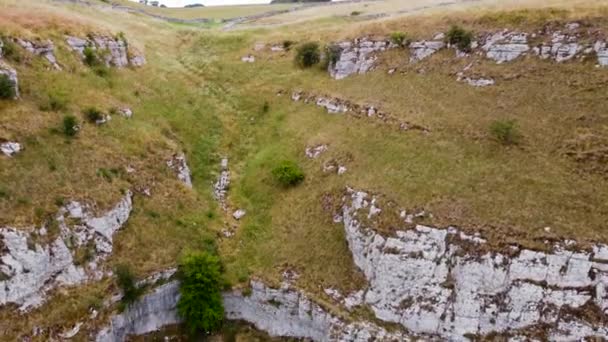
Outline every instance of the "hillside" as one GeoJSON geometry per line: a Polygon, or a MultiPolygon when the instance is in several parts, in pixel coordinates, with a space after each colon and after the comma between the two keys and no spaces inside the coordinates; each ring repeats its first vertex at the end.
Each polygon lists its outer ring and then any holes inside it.
{"type": "Polygon", "coordinates": [[[446,340],[505,339],[575,340],[589,337],[608,338],[608,232],[605,225],[608,214],[608,7],[600,1],[455,2],[449,5],[420,1],[397,4],[391,0],[313,6],[284,13],[282,5],[176,9],[151,16],[102,2],[0,0],[0,286],[0,340],[145,340],[170,336],[187,340],[176,309],[180,287],[185,283],[184,260],[195,252],[218,257],[225,322],[212,338],[219,340],[281,340],[287,338],[348,341],[430,339],[446,340]],[[310,67],[299,67],[294,61],[302,47],[317,42],[323,59],[310,67]],[[197,22],[178,22],[165,18],[246,18],[226,26],[197,22]]]}

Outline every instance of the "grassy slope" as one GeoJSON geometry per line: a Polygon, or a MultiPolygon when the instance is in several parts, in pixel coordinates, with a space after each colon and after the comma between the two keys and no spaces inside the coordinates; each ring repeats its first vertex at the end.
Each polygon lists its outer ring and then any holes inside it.
{"type": "MultiPolygon", "coordinates": [[[[528,11],[505,14],[473,14],[447,18],[436,16],[369,24],[317,20],[313,31],[310,24],[294,25],[280,32],[263,30],[225,33],[184,28],[145,19],[133,21],[129,14],[101,13],[78,7],[63,9],[8,0],[1,0],[3,31],[16,35],[52,37],[59,43],[64,32],[85,33],[91,30],[123,31],[133,46],[145,51],[149,63],[144,69],[115,71],[107,78],[97,77],[60,44],[58,58],[67,66],[63,73],[45,72],[43,61],[33,58],[16,65],[22,81],[23,99],[17,103],[0,102],[0,136],[25,142],[26,151],[14,159],[0,158],[0,182],[7,195],[0,199],[0,223],[21,226],[39,222],[56,209],[57,197],[95,201],[102,207],[110,206],[123,188],[154,184],[151,198],[137,197],[133,216],[124,230],[117,235],[112,263],[130,263],[140,275],[171,265],[184,248],[207,248],[220,227],[237,224],[218,210],[209,195],[221,155],[229,155],[233,179],[230,197],[233,206],[249,210],[234,238],[218,241],[230,282],[243,282],[252,275],[276,282],[284,268],[294,268],[301,274],[300,286],[316,294],[329,285],[348,291],[362,285],[361,277],[354,269],[341,226],[331,223],[331,214],[322,205],[324,196],[340,194],[346,185],[382,193],[408,209],[425,208],[435,215],[427,224],[454,225],[481,232],[493,241],[515,242],[541,248],[545,225],[554,228],[551,236],[608,241],[604,228],[607,214],[608,190],[605,177],[579,172],[577,165],[560,153],[563,141],[574,137],[577,129],[596,128],[607,124],[605,87],[608,75],[589,64],[568,63],[558,66],[532,59],[499,66],[484,61],[478,69],[498,77],[498,86],[478,90],[455,82],[453,74],[464,66],[464,61],[454,61],[449,51],[443,52],[416,66],[406,65],[407,52],[394,51],[384,56],[379,71],[334,82],[322,70],[297,70],[292,63],[292,56],[259,52],[255,64],[240,63],[240,57],[251,52],[254,42],[279,42],[284,39],[332,41],[368,33],[383,35],[399,29],[424,39],[456,22],[479,31],[505,26],[533,29],[543,21],[578,16],[605,17],[606,9],[541,12],[528,11]],[[375,104],[401,118],[430,127],[431,135],[414,132],[399,133],[371,121],[327,114],[315,106],[292,103],[288,96],[276,97],[277,91],[297,88],[375,104]],[[119,105],[131,106],[136,114],[131,121],[116,117],[105,127],[86,126],[77,139],[69,140],[52,132],[66,112],[78,114],[91,104],[103,109],[119,105]],[[281,159],[295,159],[303,165],[307,178],[301,186],[287,191],[277,186],[270,177],[270,168],[281,159]],[[525,138],[520,148],[504,148],[491,141],[487,130],[492,119],[516,119],[525,138]],[[184,148],[194,173],[195,192],[186,191],[163,165],[168,155],[184,148]],[[348,172],[342,177],[322,174],[321,163],[333,157],[347,159],[348,172]],[[96,175],[99,168],[121,168],[130,163],[139,171],[134,176],[122,175],[110,182],[96,175]],[[58,112],[44,112],[39,109],[55,91],[67,99],[67,108],[58,112]],[[314,162],[303,157],[305,146],[327,142],[331,149],[314,162]],[[385,70],[395,65],[405,73],[388,76],[385,70]],[[267,113],[261,109],[266,101],[271,107],[267,113]]],[[[24,320],[7,320],[12,314],[5,309],[0,315],[0,327],[6,336],[14,336],[37,325],[61,327],[77,321],[112,288],[110,280],[62,294],[24,320]]],[[[593,17],[593,21],[606,31],[608,23],[593,17]]]]}

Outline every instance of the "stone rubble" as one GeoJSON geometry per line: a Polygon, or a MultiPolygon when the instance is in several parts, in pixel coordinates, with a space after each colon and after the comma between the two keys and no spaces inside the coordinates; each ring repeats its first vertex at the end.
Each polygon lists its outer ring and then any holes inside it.
{"type": "Polygon", "coordinates": [[[71,202],[61,208],[54,219],[59,228],[58,237],[48,237],[54,239],[47,244],[36,242],[49,234],[49,227],[44,226],[38,229],[17,229],[10,227],[0,228],[0,239],[4,248],[0,255],[0,271],[2,275],[0,283],[0,306],[12,303],[19,305],[22,311],[38,306],[43,302],[47,292],[61,285],[75,285],[91,280],[97,280],[104,276],[100,268],[101,264],[112,252],[112,237],[128,220],[132,207],[132,193],[128,192],[113,209],[98,217],[93,216],[89,207],[76,202],[71,202]],[[82,264],[75,261],[76,250],[87,247],[92,256],[82,264]]]}
{"type": "Polygon", "coordinates": [[[122,108],[118,110],[118,111],[120,115],[126,118],[132,118],[133,114],[132,110],[129,108],[122,108]]]}
{"type": "Polygon", "coordinates": [[[306,104],[313,103],[320,107],[324,108],[330,114],[344,113],[359,117],[366,117],[376,119],[386,124],[392,125],[396,127],[400,130],[419,130],[425,132],[429,132],[428,128],[395,119],[391,115],[380,110],[377,107],[369,105],[359,105],[346,100],[325,96],[318,96],[313,94],[309,94],[302,91],[293,91],[291,97],[292,101],[297,102],[301,100],[306,104]]]}
{"type": "Polygon", "coordinates": [[[223,210],[227,210],[227,205],[226,203],[227,195],[230,185],[230,172],[228,168],[228,158],[223,158],[221,162],[221,171],[217,181],[214,185],[214,195],[215,199],[219,202],[223,210]]]}
{"type": "Polygon", "coordinates": [[[129,66],[139,67],[144,65],[146,61],[144,56],[129,49],[128,45],[123,39],[100,35],[90,35],[90,38],[85,39],[72,36],[66,36],[66,42],[71,49],[79,54],[81,58],[84,58],[84,50],[88,47],[96,51],[101,52],[100,56],[108,67],[113,66],[119,68],[123,68],[129,66]]]}
{"type": "Polygon", "coordinates": [[[0,144],[0,151],[5,155],[9,157],[11,157],[15,155],[20,152],[22,149],[22,147],[20,143],[8,141],[0,144]]]}
{"type": "Polygon", "coordinates": [[[568,35],[558,31],[553,33],[550,43],[545,43],[533,48],[533,52],[538,55],[543,59],[553,58],[558,63],[572,59],[580,52],[583,50],[583,46],[577,43],[577,37],[568,35]]]}
{"type": "Polygon", "coordinates": [[[384,236],[373,230],[378,223],[373,217],[384,214],[376,212],[379,206],[376,197],[364,192],[349,190],[345,196],[342,214],[347,241],[355,263],[363,272],[369,283],[363,298],[380,320],[401,324],[413,334],[454,341],[466,341],[469,335],[484,336],[496,333],[508,333],[518,329],[537,329],[545,332],[550,340],[577,340],[585,337],[608,338],[608,327],[606,321],[594,320],[592,315],[582,315],[584,311],[594,307],[601,312],[608,313],[608,245],[597,245],[592,252],[567,250],[562,246],[555,246],[553,253],[545,253],[514,247],[513,253],[483,252],[484,239],[474,236],[463,235],[455,228],[441,229],[417,225],[415,229],[395,231],[392,236],[384,236]]]}
{"type": "Polygon", "coordinates": [[[5,75],[12,84],[14,91],[15,94],[14,99],[18,99],[20,97],[19,90],[19,85],[18,76],[16,70],[10,66],[1,59],[0,60],[0,75],[5,75]]]}
{"type": "Polygon", "coordinates": [[[315,159],[319,157],[323,152],[327,151],[328,147],[327,145],[323,144],[312,147],[307,147],[305,151],[305,155],[310,159],[315,159]]]}
{"type": "Polygon", "coordinates": [[[598,65],[604,67],[608,67],[608,47],[606,42],[602,41],[599,41],[594,44],[593,50],[597,55],[598,61],[598,65]]]}
{"type": "Polygon", "coordinates": [[[23,39],[18,38],[14,40],[23,48],[30,53],[46,58],[48,62],[52,65],[54,69],[59,70],[63,70],[58,63],[54,53],[54,44],[51,40],[39,41],[31,41],[23,39]]]}
{"type": "Polygon", "coordinates": [[[182,154],[175,154],[171,159],[166,162],[168,167],[174,171],[178,179],[188,187],[192,189],[191,173],[186,160],[185,154],[181,153],[182,154]]]}
{"type": "Polygon", "coordinates": [[[375,41],[368,38],[358,38],[353,41],[340,42],[335,45],[337,49],[337,54],[335,62],[329,64],[328,70],[332,78],[339,80],[354,74],[362,74],[372,70],[377,59],[376,53],[382,52],[395,46],[386,40],[375,41]]]}

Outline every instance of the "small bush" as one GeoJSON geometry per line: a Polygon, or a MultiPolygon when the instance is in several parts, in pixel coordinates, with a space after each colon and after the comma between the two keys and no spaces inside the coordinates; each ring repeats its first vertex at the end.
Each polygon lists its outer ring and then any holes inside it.
{"type": "Polygon", "coordinates": [[[497,120],[492,123],[490,127],[490,133],[495,140],[504,145],[514,145],[518,143],[521,137],[518,131],[516,123],[514,120],[497,120]]]}
{"type": "Polygon", "coordinates": [[[87,120],[92,123],[95,123],[101,120],[103,120],[105,114],[96,108],[92,107],[89,108],[87,108],[84,112],[84,114],[87,120]]]}
{"type": "Polygon", "coordinates": [[[73,137],[77,134],[79,129],[77,120],[75,116],[71,115],[67,115],[65,116],[64,116],[62,125],[63,130],[62,130],[65,135],[69,137],[73,137]]]}
{"type": "Polygon", "coordinates": [[[272,171],[272,173],[277,182],[286,187],[290,186],[294,186],[298,184],[303,181],[305,177],[303,172],[301,168],[295,162],[291,161],[283,161],[276,167],[272,171]]]}
{"type": "Polygon", "coordinates": [[[342,50],[340,46],[336,44],[332,44],[325,47],[325,68],[329,65],[334,65],[339,61],[342,50]]]}
{"type": "Polygon", "coordinates": [[[84,63],[89,66],[91,67],[99,65],[100,63],[96,50],[89,46],[88,46],[83,49],[84,58],[84,63]]]}
{"type": "Polygon", "coordinates": [[[179,315],[183,318],[187,326],[192,333],[198,332],[211,332],[218,329],[222,324],[224,313],[224,309],[222,301],[222,290],[221,267],[218,257],[205,252],[187,254],[180,263],[178,275],[180,279],[180,298],[177,306],[179,315]]]}
{"type": "Polygon", "coordinates": [[[403,32],[393,32],[390,37],[391,41],[395,44],[401,47],[406,47],[410,44],[410,40],[408,38],[407,34],[403,32]]]}
{"type": "Polygon", "coordinates": [[[122,289],[123,293],[122,302],[124,305],[128,305],[136,301],[140,297],[144,290],[138,287],[136,283],[136,279],[130,268],[126,265],[118,265],[115,269],[114,273],[115,273],[118,286],[122,289]]]}
{"type": "Polygon", "coordinates": [[[53,111],[57,112],[66,109],[67,105],[67,100],[64,95],[54,94],[50,94],[48,98],[48,102],[40,106],[40,109],[44,111],[53,111]]]}
{"type": "Polygon", "coordinates": [[[268,101],[265,101],[262,107],[262,112],[264,113],[268,113],[270,109],[270,105],[268,101]]]}
{"type": "Polygon", "coordinates": [[[12,99],[16,96],[16,91],[14,85],[11,81],[8,76],[4,74],[0,74],[0,99],[12,99]]]}
{"type": "Polygon", "coordinates": [[[285,40],[282,42],[282,46],[284,50],[289,51],[294,44],[294,42],[290,40],[285,40]]]}
{"type": "Polygon", "coordinates": [[[473,38],[473,33],[462,28],[454,24],[450,29],[446,35],[446,39],[449,44],[457,46],[459,50],[467,52],[471,50],[471,45],[473,38]]]}
{"type": "Polygon", "coordinates": [[[16,62],[20,62],[21,60],[21,55],[19,50],[17,46],[18,45],[14,43],[12,39],[5,37],[1,37],[0,39],[3,43],[2,52],[4,58],[15,61],[16,62]]]}
{"type": "Polygon", "coordinates": [[[360,11],[352,11],[350,15],[353,16],[358,16],[362,14],[362,12],[360,11]]]}
{"type": "Polygon", "coordinates": [[[320,57],[319,44],[315,42],[308,42],[298,47],[297,52],[295,57],[295,61],[298,66],[302,68],[308,68],[314,66],[320,62],[320,57]]]}

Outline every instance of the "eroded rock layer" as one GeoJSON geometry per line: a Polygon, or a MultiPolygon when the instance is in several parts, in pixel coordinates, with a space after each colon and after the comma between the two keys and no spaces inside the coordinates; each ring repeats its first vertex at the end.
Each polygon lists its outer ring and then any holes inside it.
{"type": "Polygon", "coordinates": [[[452,340],[466,340],[464,336],[477,335],[484,336],[494,333],[507,333],[512,336],[532,329],[542,331],[550,340],[576,340],[586,337],[608,338],[608,324],[605,319],[608,309],[608,245],[596,245],[592,251],[573,251],[561,245],[555,246],[551,254],[513,247],[509,253],[491,252],[479,252],[487,241],[477,236],[468,236],[454,228],[443,229],[421,226],[408,230],[397,230],[393,236],[384,236],[375,230],[378,224],[375,219],[386,214],[376,197],[364,192],[348,190],[342,212],[345,233],[356,265],[362,270],[369,282],[363,297],[379,319],[401,324],[412,333],[452,340]]]}

